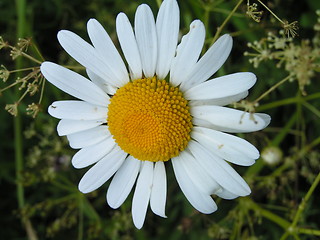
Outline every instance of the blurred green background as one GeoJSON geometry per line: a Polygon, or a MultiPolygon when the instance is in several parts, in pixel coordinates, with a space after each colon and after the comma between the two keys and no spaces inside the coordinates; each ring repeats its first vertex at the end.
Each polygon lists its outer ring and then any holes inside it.
{"type": "MultiPolygon", "coordinates": [[[[12,59],[10,52],[17,43],[19,38],[30,39],[32,44],[22,50],[39,61],[47,60],[74,67],[78,72],[85,74],[83,69],[61,49],[55,36],[60,29],[68,29],[88,40],[85,23],[91,18],[95,18],[101,22],[118,47],[115,30],[115,18],[120,11],[125,12],[132,23],[137,5],[147,3],[156,15],[161,1],[153,0],[80,0],[76,1],[66,0],[0,0],[0,35],[3,39],[0,60],[2,79],[5,67],[9,71],[33,67],[25,71],[11,72],[8,80],[0,82],[0,137],[0,186],[1,198],[0,239],[16,240],[37,239],[197,239],[320,239],[320,198],[319,191],[320,153],[319,149],[320,137],[320,83],[319,79],[320,49],[320,23],[316,11],[320,9],[320,1],[314,0],[301,1],[291,0],[263,1],[279,18],[291,22],[298,21],[298,36],[288,41],[279,32],[283,27],[259,1],[250,1],[250,6],[257,2],[258,11],[263,11],[260,22],[255,22],[247,13],[247,2],[243,1],[221,31],[234,35],[234,46],[229,58],[217,75],[221,75],[241,71],[252,71],[258,76],[258,82],[250,92],[249,101],[236,106],[268,113],[272,118],[271,125],[263,131],[239,135],[254,144],[266,157],[249,168],[234,166],[252,188],[252,194],[248,197],[230,201],[214,197],[218,206],[218,211],[210,215],[201,214],[193,209],[181,192],[176,182],[170,163],[166,164],[168,178],[167,219],[159,218],[149,211],[142,231],[134,228],[131,218],[131,195],[118,211],[111,209],[104,200],[108,183],[93,193],[84,195],[77,190],[77,185],[85,170],[76,170],[70,164],[70,160],[75,151],[70,148],[65,138],[58,137],[55,129],[58,121],[47,114],[47,108],[52,101],[71,98],[50,84],[35,81],[36,93],[30,97],[30,91],[20,100],[28,87],[22,85],[34,81],[35,77],[25,78],[38,69],[39,64],[23,56],[12,59]],[[40,111],[34,119],[27,113],[26,108],[32,103],[37,104],[41,97],[40,111]],[[19,100],[18,117],[11,116],[5,108],[19,100]],[[256,69],[249,60],[259,63],[256,69]],[[258,99],[259,106],[249,105],[258,99]],[[27,80],[17,83],[18,78],[27,80]],[[283,42],[283,46],[274,46],[283,42]],[[258,98],[265,93],[266,97],[258,98]],[[267,160],[274,161],[271,165],[267,160]],[[16,83],[14,87],[7,87],[16,83]]],[[[211,45],[216,31],[239,2],[232,0],[178,0],[181,18],[181,35],[187,33],[192,19],[199,19],[204,22],[207,32],[205,51],[211,45]]]]}

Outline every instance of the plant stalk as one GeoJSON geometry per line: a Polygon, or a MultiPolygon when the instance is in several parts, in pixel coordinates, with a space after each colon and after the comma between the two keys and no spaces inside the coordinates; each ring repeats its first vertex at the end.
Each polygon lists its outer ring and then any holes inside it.
{"type": "MultiPolygon", "coordinates": [[[[17,193],[18,207],[21,211],[25,205],[24,188],[22,178],[22,173],[24,168],[23,149],[22,126],[22,120],[19,114],[14,118],[14,136],[15,158],[16,180],[17,189],[17,193]]],[[[25,15],[26,11],[26,0],[16,0],[17,26],[16,35],[17,33],[17,39],[25,36],[25,32],[26,26],[25,27],[26,19],[25,15]]],[[[27,216],[22,216],[21,219],[23,225],[26,231],[29,240],[37,240],[38,238],[34,230],[30,221],[27,216]]],[[[22,59],[17,57],[16,64],[16,69],[21,69],[23,65],[22,59]]],[[[17,86],[15,92],[15,98],[19,98],[20,91],[17,86]]]]}

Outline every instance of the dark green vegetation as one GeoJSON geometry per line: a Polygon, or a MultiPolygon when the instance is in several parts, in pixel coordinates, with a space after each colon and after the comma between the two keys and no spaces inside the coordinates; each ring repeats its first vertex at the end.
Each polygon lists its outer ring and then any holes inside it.
{"type": "Polygon", "coordinates": [[[78,72],[85,73],[59,46],[56,35],[60,29],[69,29],[88,39],[86,32],[86,22],[90,17],[100,20],[117,45],[115,30],[115,16],[121,11],[125,12],[132,22],[137,5],[146,2],[156,14],[160,1],[153,0],[138,1],[112,0],[28,0],[0,0],[0,35],[2,36],[0,58],[1,71],[0,94],[0,182],[1,198],[0,239],[16,240],[35,239],[194,239],[318,239],[320,235],[320,196],[319,192],[320,170],[320,84],[319,80],[320,60],[320,24],[316,10],[320,10],[320,2],[312,0],[305,1],[285,0],[262,1],[281,19],[277,21],[259,1],[251,1],[248,10],[246,1],[200,0],[180,0],[181,20],[181,34],[186,33],[192,20],[198,18],[205,23],[207,34],[205,50],[211,45],[216,36],[217,28],[223,33],[231,33],[234,37],[233,51],[218,75],[242,71],[253,71],[259,80],[251,91],[248,100],[234,105],[238,108],[244,108],[249,111],[265,112],[272,116],[272,124],[264,131],[240,135],[255,145],[265,155],[268,151],[274,164],[269,164],[261,157],[253,167],[235,167],[252,187],[252,194],[248,197],[230,201],[214,197],[218,205],[218,211],[210,215],[200,214],[191,207],[177,185],[170,163],[167,163],[168,191],[166,212],[168,219],[157,217],[149,211],[143,229],[138,231],[133,226],[130,213],[132,194],[119,210],[109,208],[105,200],[106,185],[91,194],[84,195],[78,191],[77,185],[85,170],[76,170],[70,164],[70,160],[75,151],[69,148],[66,139],[58,137],[55,129],[57,121],[49,116],[46,109],[53,100],[70,99],[70,97],[44,81],[38,71],[39,63],[45,59],[75,68],[78,72]],[[298,35],[291,39],[295,29],[294,21],[298,21],[298,35]],[[255,22],[260,16],[258,11],[263,11],[260,22],[255,22]],[[258,3],[255,11],[253,3],[258,3]],[[251,14],[245,14],[251,9],[251,14]]]}

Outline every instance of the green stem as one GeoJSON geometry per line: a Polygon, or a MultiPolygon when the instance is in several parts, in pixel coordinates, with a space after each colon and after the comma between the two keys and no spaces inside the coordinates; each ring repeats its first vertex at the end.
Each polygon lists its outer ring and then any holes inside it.
{"type": "Polygon", "coordinates": [[[272,172],[271,176],[270,174],[271,179],[277,179],[275,178],[281,176],[283,172],[287,169],[291,167],[291,165],[292,164],[288,163],[285,162],[284,164],[280,166],[272,172]]]}
{"type": "Polygon", "coordinates": [[[305,97],[296,97],[288,98],[277,101],[276,101],[258,106],[256,110],[259,111],[263,111],[274,108],[282,106],[296,103],[299,101],[303,100],[304,102],[312,100],[319,98],[320,98],[320,93],[313,93],[315,94],[311,94],[305,97]]]}
{"type": "Polygon", "coordinates": [[[287,239],[288,235],[289,237],[289,232],[285,232],[280,239],[280,240],[284,240],[287,239]]]}
{"type": "Polygon", "coordinates": [[[21,69],[10,70],[10,73],[19,72],[25,71],[29,71],[34,69],[34,67],[30,67],[21,69]]]}
{"type": "Polygon", "coordinates": [[[19,104],[20,104],[20,103],[23,99],[29,92],[28,88],[19,99],[16,103],[19,104]]]}
{"type": "Polygon", "coordinates": [[[296,112],[295,111],[289,120],[279,133],[272,141],[272,145],[275,146],[279,146],[280,144],[284,139],[290,131],[295,123],[296,123],[298,116],[296,112]]]}
{"type": "Polygon", "coordinates": [[[282,227],[282,228],[286,229],[290,226],[290,222],[273,213],[269,211],[264,209],[250,199],[247,199],[248,202],[247,205],[251,209],[265,218],[266,218],[282,227]]]}
{"type": "Polygon", "coordinates": [[[71,70],[85,70],[85,67],[81,66],[76,66],[66,65],[62,65],[62,66],[71,70]]]}
{"type": "MultiPolygon", "coordinates": [[[[270,145],[273,146],[279,146],[280,144],[287,135],[297,119],[297,113],[294,113],[291,117],[287,123],[272,141],[270,145]]],[[[262,170],[265,165],[264,161],[260,159],[259,161],[258,161],[252,166],[248,169],[245,175],[246,177],[257,176],[260,171],[262,170]]]]}
{"type": "MultiPolygon", "coordinates": [[[[40,65],[42,65],[40,64],[44,61],[41,61],[33,57],[26,53],[21,50],[19,50],[19,55],[17,56],[22,56],[40,65]]],[[[17,50],[17,48],[13,46],[8,46],[13,50],[17,50]]]]}
{"type": "Polygon", "coordinates": [[[0,89],[0,93],[5,91],[10,88],[20,83],[21,82],[17,81],[13,83],[2,89],[0,89]]]}
{"type": "Polygon", "coordinates": [[[293,98],[288,98],[272,102],[258,106],[256,110],[259,112],[260,111],[264,111],[269,109],[276,108],[282,106],[296,103],[298,99],[295,97],[291,97],[293,98]]]}
{"type": "Polygon", "coordinates": [[[31,56],[23,52],[22,51],[21,55],[34,62],[40,65],[41,65],[42,61],[38,60],[31,56]]]}
{"type": "Polygon", "coordinates": [[[319,143],[320,145],[320,137],[317,138],[310,143],[307,147],[307,150],[309,150],[318,145],[319,143]]]}
{"type": "MultiPolygon", "coordinates": [[[[24,204],[24,189],[21,178],[21,174],[23,170],[23,157],[22,134],[22,127],[21,118],[19,114],[18,116],[14,118],[14,123],[15,145],[15,161],[16,167],[17,189],[17,193],[18,205],[20,209],[23,208],[24,204]]],[[[17,30],[17,38],[23,37],[24,36],[25,22],[25,0],[16,0],[17,14],[18,19],[17,30]]],[[[16,63],[16,69],[20,69],[22,65],[22,60],[17,58],[16,63]]],[[[18,87],[16,90],[16,97],[18,97],[19,93],[18,87]]]]}
{"type": "Polygon", "coordinates": [[[218,38],[224,27],[228,22],[233,15],[239,7],[243,1],[244,0],[239,0],[239,2],[237,4],[227,17],[221,25],[217,29],[217,31],[213,38],[212,43],[214,43],[218,38]]]}
{"type": "Polygon", "coordinates": [[[303,228],[299,228],[296,230],[300,233],[309,235],[320,236],[320,230],[307,229],[303,228]]]}
{"type": "Polygon", "coordinates": [[[159,8],[160,8],[161,2],[161,0],[156,0],[156,2],[159,8]]]}
{"type": "Polygon", "coordinates": [[[270,8],[267,7],[262,1],[258,0],[257,0],[260,4],[268,10],[277,20],[283,24],[285,23],[274,13],[273,12],[270,8]]]}
{"type": "Polygon", "coordinates": [[[203,20],[204,26],[208,26],[210,14],[210,9],[206,6],[204,6],[204,16],[203,20]]]}
{"type": "MultiPolygon", "coordinates": [[[[17,197],[19,210],[21,210],[25,205],[24,192],[24,188],[22,180],[22,173],[24,168],[23,149],[22,127],[22,123],[20,115],[19,115],[14,118],[14,136],[15,158],[16,181],[17,189],[17,197]]],[[[26,19],[25,15],[26,5],[26,0],[16,0],[17,26],[17,38],[22,38],[25,34],[25,25],[26,19]]],[[[29,220],[27,216],[22,216],[21,220],[23,224],[27,234],[29,240],[37,240],[38,238],[36,233],[33,228],[31,221],[29,220]]],[[[21,58],[16,60],[16,69],[21,69],[23,64],[21,58]]],[[[17,99],[20,93],[17,87],[14,92],[17,99]]]]}
{"type": "Polygon", "coordinates": [[[300,217],[300,216],[305,208],[306,204],[310,198],[314,191],[318,185],[320,181],[320,171],[319,173],[309,189],[307,193],[300,204],[297,211],[291,226],[293,229],[296,226],[300,217]]]}
{"type": "Polygon", "coordinates": [[[14,133],[15,139],[14,137],[15,155],[15,161],[16,175],[17,195],[18,205],[19,209],[23,208],[25,203],[24,198],[24,188],[22,182],[23,161],[23,157],[22,148],[23,150],[22,143],[22,135],[21,118],[18,114],[14,119],[14,133]]]}
{"type": "Polygon", "coordinates": [[[320,98],[320,92],[316,93],[309,95],[303,98],[307,101],[315,99],[320,98]]]}
{"type": "Polygon", "coordinates": [[[36,44],[32,44],[32,45],[35,50],[35,51],[41,59],[42,62],[46,61],[45,60],[40,51],[36,44]]]}
{"type": "Polygon", "coordinates": [[[38,104],[41,104],[42,98],[43,98],[44,90],[46,80],[44,77],[42,80],[42,85],[39,99],[38,104]]]}
{"type": "Polygon", "coordinates": [[[304,233],[304,234],[320,236],[320,231],[318,230],[307,229],[301,228],[297,228],[296,226],[301,215],[305,208],[306,204],[310,198],[313,193],[315,189],[318,185],[320,181],[320,171],[319,173],[309,189],[307,193],[300,204],[298,208],[298,210],[295,215],[293,221],[290,226],[287,227],[286,231],[282,236],[280,239],[281,240],[285,240],[290,235],[296,236],[297,233],[304,233]]]}
{"type": "Polygon", "coordinates": [[[303,105],[313,113],[319,118],[320,118],[320,111],[315,107],[309,103],[305,102],[303,102],[303,105]]]}
{"type": "Polygon", "coordinates": [[[290,79],[291,76],[290,75],[285,78],[281,80],[281,81],[274,85],[259,97],[253,102],[256,103],[257,103],[266,96],[273,91],[278,87],[290,79]]]}

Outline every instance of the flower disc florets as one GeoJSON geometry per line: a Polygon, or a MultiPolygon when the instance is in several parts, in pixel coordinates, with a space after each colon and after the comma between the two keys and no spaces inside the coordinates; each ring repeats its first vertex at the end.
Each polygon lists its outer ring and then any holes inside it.
{"type": "Polygon", "coordinates": [[[135,80],[118,89],[114,96],[111,99],[108,109],[108,125],[110,131],[118,145],[126,152],[131,155],[140,160],[146,160],[155,162],[160,161],[166,161],[173,157],[177,156],[179,152],[183,151],[189,142],[192,125],[188,102],[183,96],[182,92],[178,88],[172,86],[164,80],[158,80],[154,77],[135,80]]]}

